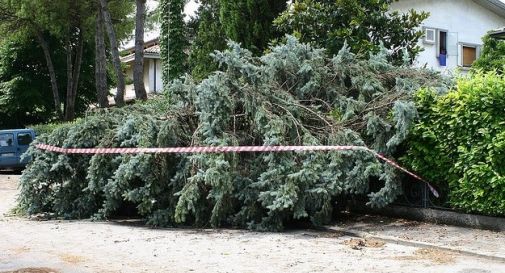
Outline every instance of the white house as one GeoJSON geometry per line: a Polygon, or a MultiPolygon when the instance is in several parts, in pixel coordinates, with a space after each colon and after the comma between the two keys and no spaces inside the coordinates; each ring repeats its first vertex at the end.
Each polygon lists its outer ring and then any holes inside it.
{"type": "MultiPolygon", "coordinates": [[[[154,38],[144,43],[144,83],[147,94],[160,93],[163,89],[162,74],[162,70],[160,56],[159,38],[154,38]]],[[[121,61],[125,66],[126,83],[127,83],[125,90],[125,101],[131,101],[136,99],[133,82],[133,70],[135,55],[134,53],[135,49],[133,44],[128,46],[121,51],[127,54],[123,57],[121,57],[121,61]]],[[[114,104],[112,97],[109,97],[109,103],[114,104]]],[[[116,93],[116,88],[111,91],[112,95],[116,93]]]]}
{"type": "Polygon", "coordinates": [[[485,34],[492,30],[505,26],[505,4],[499,0],[400,0],[391,4],[391,10],[402,12],[406,12],[411,9],[418,11],[425,11],[430,13],[430,17],[423,22],[423,28],[425,35],[420,43],[424,49],[417,58],[415,64],[417,66],[425,66],[441,71],[449,71],[458,68],[467,69],[478,58],[482,44],[482,39],[485,34]]]}

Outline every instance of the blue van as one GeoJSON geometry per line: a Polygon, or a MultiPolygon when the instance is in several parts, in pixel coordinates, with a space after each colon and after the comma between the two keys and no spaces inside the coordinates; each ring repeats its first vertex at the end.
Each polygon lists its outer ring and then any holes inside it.
{"type": "Polygon", "coordinates": [[[13,130],[0,130],[0,169],[12,169],[16,170],[23,169],[29,161],[29,159],[21,160],[21,156],[26,152],[30,144],[35,138],[35,134],[34,130],[30,129],[17,129],[13,130]]]}

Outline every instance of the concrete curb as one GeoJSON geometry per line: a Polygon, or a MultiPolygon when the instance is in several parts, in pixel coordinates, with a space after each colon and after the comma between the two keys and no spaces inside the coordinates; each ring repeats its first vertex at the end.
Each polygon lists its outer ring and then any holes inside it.
{"type": "Polygon", "coordinates": [[[325,227],[325,230],[329,232],[337,232],[343,234],[347,236],[356,237],[364,239],[372,239],[381,240],[390,243],[414,247],[428,248],[432,248],[466,255],[505,263],[505,257],[488,255],[488,254],[479,253],[472,251],[465,250],[444,246],[423,242],[418,241],[406,240],[395,237],[389,236],[374,235],[367,232],[357,230],[349,229],[334,227],[325,227]]]}
{"type": "Polygon", "coordinates": [[[501,217],[496,217],[468,214],[451,211],[423,208],[416,208],[393,205],[380,209],[372,209],[363,205],[353,204],[348,209],[353,212],[370,214],[370,213],[392,217],[398,217],[406,219],[433,223],[438,224],[444,224],[465,227],[484,229],[502,232],[505,232],[505,218],[501,217]]]}

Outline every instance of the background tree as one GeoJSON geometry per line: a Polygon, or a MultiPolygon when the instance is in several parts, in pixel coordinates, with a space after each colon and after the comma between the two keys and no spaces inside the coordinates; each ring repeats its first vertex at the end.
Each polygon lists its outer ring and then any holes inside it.
{"type": "MultiPolygon", "coordinates": [[[[58,120],[61,116],[55,115],[50,78],[44,58],[44,53],[40,48],[38,40],[29,33],[20,33],[3,39],[0,43],[0,129],[19,128],[38,123],[44,123],[58,120]]],[[[94,43],[86,42],[83,47],[83,60],[78,88],[79,92],[75,102],[76,113],[83,113],[96,99],[94,84],[94,43]]],[[[47,42],[52,45],[51,57],[55,68],[55,74],[62,92],[62,98],[65,98],[66,78],[66,53],[63,42],[57,37],[46,35],[47,42]]]]}
{"type": "MultiPolygon", "coordinates": [[[[86,96],[85,91],[96,84],[87,80],[88,75],[80,75],[85,71],[93,70],[95,64],[88,62],[94,59],[93,52],[97,50],[96,41],[98,0],[81,0],[77,1],[61,0],[50,1],[46,0],[35,1],[27,0],[12,1],[0,0],[0,29],[4,35],[2,41],[9,41],[18,37],[35,38],[39,45],[38,49],[44,53],[41,58],[45,63],[45,70],[52,95],[53,103],[53,111],[58,117],[61,109],[65,109],[65,118],[69,120],[74,118],[76,113],[84,111],[79,103],[86,96]],[[60,63],[59,56],[64,51],[66,61],[60,63]],[[84,81],[87,85],[83,87],[80,81],[84,81]],[[64,70],[68,73],[58,73],[64,70]]],[[[110,0],[114,4],[111,12],[119,37],[123,38],[130,33],[132,24],[128,23],[127,15],[131,13],[133,6],[130,0],[110,0]]],[[[3,90],[21,97],[25,94],[13,93],[9,90],[3,90]]],[[[107,82],[102,82],[102,90],[106,89],[107,82]]],[[[88,105],[94,101],[88,101],[88,105]]],[[[95,56],[100,55],[97,51],[95,56]]],[[[8,82],[10,78],[3,81],[8,82]]],[[[107,59],[101,58],[104,62],[107,59]]]]}
{"type": "Polygon", "coordinates": [[[186,72],[187,60],[186,50],[188,49],[188,43],[184,20],[184,10],[185,0],[160,0],[160,8],[161,30],[160,43],[161,49],[160,51],[163,69],[163,83],[165,88],[168,88],[170,81],[181,76],[186,72]]]}
{"type": "Polygon", "coordinates": [[[144,29],[146,17],[146,0],[136,0],[136,11],[135,44],[135,58],[133,72],[133,77],[135,93],[137,99],[145,100],[147,99],[147,95],[144,84],[144,29]]]}
{"type": "Polygon", "coordinates": [[[204,78],[217,69],[217,64],[210,55],[217,50],[223,50],[226,46],[226,40],[229,39],[238,42],[245,48],[247,48],[257,55],[263,52],[271,40],[280,37],[281,33],[272,26],[273,21],[286,7],[286,1],[282,0],[266,1],[268,0],[251,1],[241,0],[237,1],[225,0],[201,0],[195,21],[197,26],[196,36],[192,42],[189,59],[191,72],[195,79],[200,80],[204,78]]]}
{"type": "Polygon", "coordinates": [[[202,80],[218,68],[217,62],[211,56],[212,53],[217,50],[224,50],[226,47],[226,37],[219,19],[219,0],[202,0],[196,14],[197,16],[197,33],[191,47],[189,58],[189,63],[192,75],[197,80],[202,80]]]}
{"type": "Polygon", "coordinates": [[[219,0],[220,7],[220,20],[227,38],[240,43],[245,47],[257,54],[261,53],[268,45],[271,40],[279,35],[272,26],[273,21],[280,13],[286,9],[286,0],[258,0],[254,1],[246,0],[219,0]]]}
{"type": "Polygon", "coordinates": [[[392,52],[391,57],[398,63],[403,61],[402,51],[406,49],[412,61],[421,49],[418,43],[423,34],[419,27],[430,14],[411,10],[405,14],[389,11],[390,4],[395,0],[296,0],[275,22],[278,29],[284,32],[293,34],[304,42],[308,42],[315,45],[326,48],[330,55],[334,55],[341,49],[346,41],[352,52],[366,54],[378,52],[381,43],[392,52]]]}
{"type": "Polygon", "coordinates": [[[505,71],[505,41],[492,38],[487,34],[483,39],[483,46],[480,57],[476,60],[472,66],[473,70],[491,71],[496,70],[499,74],[503,74],[505,71]]]}
{"type": "Polygon", "coordinates": [[[51,48],[46,36],[47,29],[43,27],[44,21],[36,20],[33,15],[35,11],[34,8],[38,11],[38,7],[34,7],[30,10],[30,6],[22,6],[20,2],[14,3],[6,0],[2,0],[0,3],[0,30],[4,33],[14,33],[18,34],[22,32],[32,33],[36,37],[39,44],[44,53],[44,56],[50,78],[52,94],[54,105],[54,110],[58,116],[62,116],[60,93],[58,86],[55,70],[51,55],[51,48]]]}
{"type": "Polygon", "coordinates": [[[97,0],[96,22],[95,39],[95,82],[97,94],[97,99],[99,107],[105,108],[109,106],[108,95],[107,72],[107,64],[106,49],[104,27],[104,21],[99,0],[97,0]]]}
{"type": "Polygon", "coordinates": [[[117,91],[114,98],[116,103],[116,105],[120,106],[124,105],[125,85],[125,77],[122,70],[120,58],[118,42],[117,38],[116,31],[114,27],[108,5],[107,0],[100,0],[101,9],[102,15],[104,19],[105,28],[108,36],[110,45],[113,64],[117,79],[117,91]]]}

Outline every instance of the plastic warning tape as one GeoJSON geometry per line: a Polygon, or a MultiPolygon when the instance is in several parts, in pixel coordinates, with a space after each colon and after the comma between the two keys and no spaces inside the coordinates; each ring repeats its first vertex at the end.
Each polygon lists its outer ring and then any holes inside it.
{"type": "Polygon", "coordinates": [[[183,147],[149,148],[65,148],[44,144],[36,144],[36,148],[47,151],[64,154],[147,154],[174,153],[178,154],[183,153],[229,153],[252,152],[278,152],[301,151],[363,151],[372,153],[376,157],[397,169],[426,184],[435,197],[439,197],[438,193],[432,185],[419,176],[403,167],[396,162],[388,158],[365,146],[225,146],[183,147]]]}

